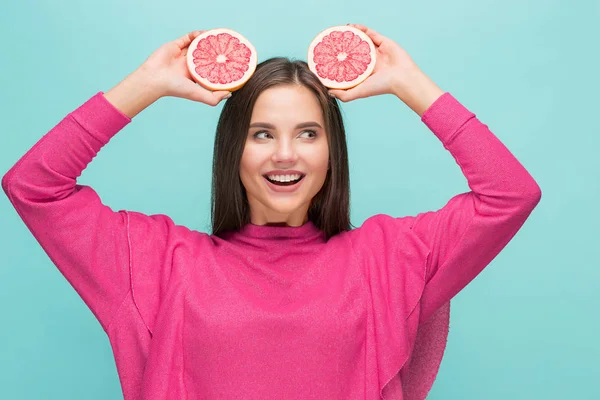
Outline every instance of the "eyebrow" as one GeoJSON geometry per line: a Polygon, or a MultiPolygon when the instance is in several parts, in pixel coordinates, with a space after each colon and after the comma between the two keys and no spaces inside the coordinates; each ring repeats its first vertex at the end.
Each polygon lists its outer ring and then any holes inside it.
{"type": "MultiPolygon", "coordinates": [[[[322,126],[318,123],[314,121],[307,121],[309,122],[304,122],[299,124],[294,128],[299,129],[300,129],[312,127],[322,128],[322,126]]],[[[268,123],[260,122],[254,122],[256,123],[252,123],[249,127],[251,128],[255,128],[276,129],[274,125],[268,123]]]]}

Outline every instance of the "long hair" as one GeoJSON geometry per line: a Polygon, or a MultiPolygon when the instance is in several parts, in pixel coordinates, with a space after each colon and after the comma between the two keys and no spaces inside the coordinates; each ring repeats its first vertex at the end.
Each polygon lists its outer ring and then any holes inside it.
{"type": "Polygon", "coordinates": [[[250,209],[245,190],[239,175],[240,163],[244,148],[254,105],[260,94],[267,89],[279,85],[299,84],[312,91],[317,98],[323,112],[325,127],[328,139],[330,167],[322,188],[312,200],[308,212],[308,218],[318,228],[325,233],[327,239],[336,234],[351,229],[349,210],[350,200],[348,155],[343,120],[337,100],[329,96],[327,89],[309,69],[307,63],[299,60],[294,61],[281,57],[269,59],[259,64],[251,78],[225,102],[217,124],[214,146],[212,173],[211,207],[212,233],[217,236],[228,231],[238,230],[250,222],[250,209]]]}

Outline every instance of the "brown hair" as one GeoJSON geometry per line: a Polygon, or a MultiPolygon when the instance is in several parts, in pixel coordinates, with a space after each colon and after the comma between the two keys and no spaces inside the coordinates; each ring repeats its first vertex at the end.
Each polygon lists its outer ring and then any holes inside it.
{"type": "Polygon", "coordinates": [[[308,212],[308,218],[318,228],[325,233],[327,239],[336,234],[351,229],[349,211],[349,167],[345,131],[342,117],[337,100],[328,95],[328,90],[310,70],[306,62],[279,57],[269,59],[259,64],[251,78],[226,101],[219,118],[214,145],[211,202],[212,233],[217,236],[228,231],[238,230],[250,222],[250,210],[245,190],[239,176],[240,161],[242,156],[250,123],[253,108],[258,97],[263,91],[274,86],[295,84],[304,86],[314,93],[323,111],[324,121],[328,139],[330,167],[322,188],[312,200],[308,212]]]}

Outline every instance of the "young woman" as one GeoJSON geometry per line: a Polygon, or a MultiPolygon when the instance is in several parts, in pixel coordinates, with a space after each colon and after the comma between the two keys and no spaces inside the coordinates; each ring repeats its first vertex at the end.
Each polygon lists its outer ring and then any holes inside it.
{"type": "Polygon", "coordinates": [[[329,92],[302,62],[278,58],[263,62],[243,88],[233,93],[207,91],[193,83],[185,67],[185,50],[199,31],[159,47],[140,67],[110,91],[97,94],[67,116],[26,153],[4,177],[1,183],[13,206],[48,255],[89,306],[110,338],[125,399],[424,399],[433,381],[445,346],[449,300],[468,284],[511,240],[540,200],[541,192],[533,178],[493,133],[451,95],[435,85],[397,43],[363,26],[354,25],[371,36],[378,50],[378,63],[373,75],[354,89],[329,92]],[[76,179],[105,144],[141,111],[162,96],[174,96],[214,105],[227,98],[218,124],[214,151],[212,208],[213,232],[209,235],[177,225],[167,216],[109,209],[90,186],[78,185],[76,179]],[[349,220],[349,174],[345,135],[338,102],[391,93],[412,109],[450,152],[467,178],[471,191],[454,196],[442,209],[405,217],[375,215],[353,230],[349,220]],[[280,182],[301,179],[295,184],[280,182]]]}

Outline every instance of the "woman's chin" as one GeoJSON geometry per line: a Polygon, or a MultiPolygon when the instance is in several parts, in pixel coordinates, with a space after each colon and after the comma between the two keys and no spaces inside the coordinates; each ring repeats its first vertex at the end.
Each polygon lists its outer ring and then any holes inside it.
{"type": "Polygon", "coordinates": [[[298,215],[300,219],[303,219],[309,209],[301,203],[297,201],[274,201],[269,204],[268,210],[266,210],[266,214],[274,220],[286,221],[298,215]]]}

